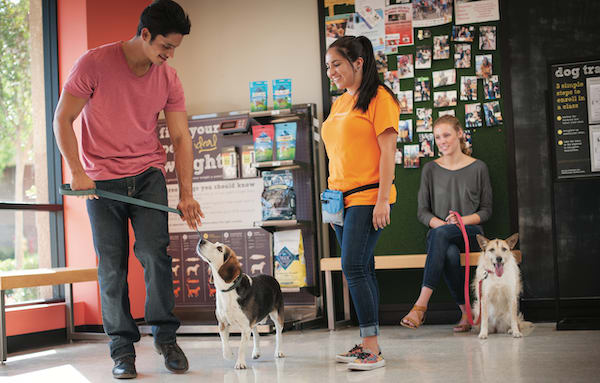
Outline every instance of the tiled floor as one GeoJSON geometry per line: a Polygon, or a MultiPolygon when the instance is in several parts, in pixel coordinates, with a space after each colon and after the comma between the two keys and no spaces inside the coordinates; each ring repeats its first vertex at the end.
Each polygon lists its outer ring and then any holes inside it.
{"type": "MultiPolygon", "coordinates": [[[[380,342],[387,364],[384,368],[366,372],[347,372],[345,365],[334,362],[333,357],[336,352],[344,351],[357,343],[358,329],[348,328],[332,332],[323,329],[285,332],[283,338],[283,349],[287,358],[273,360],[274,335],[262,336],[262,356],[258,361],[251,360],[251,341],[248,346],[248,369],[240,371],[233,370],[234,362],[223,360],[219,338],[215,336],[181,336],[178,341],[190,360],[190,371],[183,375],[174,375],[166,371],[161,358],[153,349],[151,337],[145,336],[137,345],[137,360],[138,380],[145,382],[259,382],[263,383],[274,382],[413,382],[591,382],[600,380],[600,331],[555,331],[553,324],[538,324],[521,339],[514,339],[510,336],[493,334],[485,341],[479,340],[474,332],[467,334],[453,334],[450,325],[425,326],[415,331],[399,327],[383,327],[380,342]]],[[[106,343],[79,343],[10,356],[4,366],[0,366],[0,382],[111,382],[111,364],[106,343]]],[[[236,354],[240,336],[232,336],[232,342],[236,354]]]]}

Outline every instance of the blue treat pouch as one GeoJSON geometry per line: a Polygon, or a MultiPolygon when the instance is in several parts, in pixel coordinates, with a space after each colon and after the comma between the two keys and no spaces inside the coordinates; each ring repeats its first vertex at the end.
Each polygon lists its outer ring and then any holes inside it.
{"type": "Polygon", "coordinates": [[[344,215],[344,197],[342,191],[332,190],[327,189],[322,192],[320,196],[322,209],[322,218],[324,223],[330,223],[338,225],[343,227],[344,215]]]}

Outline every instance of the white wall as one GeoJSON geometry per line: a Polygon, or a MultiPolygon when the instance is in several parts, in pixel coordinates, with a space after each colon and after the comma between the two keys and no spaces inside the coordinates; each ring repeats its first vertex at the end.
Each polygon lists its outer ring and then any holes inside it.
{"type": "MultiPolygon", "coordinates": [[[[317,103],[318,115],[322,117],[322,105],[317,0],[177,0],[190,16],[192,26],[190,35],[186,36],[170,63],[177,70],[185,91],[188,114],[197,114],[249,109],[249,82],[282,78],[292,78],[292,103],[317,103]]],[[[269,87],[269,107],[272,107],[272,93],[269,87]]]]}

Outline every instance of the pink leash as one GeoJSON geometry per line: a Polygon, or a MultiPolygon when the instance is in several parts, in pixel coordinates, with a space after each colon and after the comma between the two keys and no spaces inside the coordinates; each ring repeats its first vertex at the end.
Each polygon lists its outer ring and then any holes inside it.
{"type": "MultiPolygon", "coordinates": [[[[469,324],[474,325],[478,325],[481,320],[481,314],[475,323],[473,317],[470,301],[469,277],[470,269],[470,249],[469,240],[467,235],[465,226],[459,213],[454,211],[450,211],[451,214],[454,214],[457,219],[459,228],[460,228],[463,238],[465,246],[465,282],[464,289],[465,301],[466,313],[469,324]]],[[[481,285],[484,280],[480,280],[479,285],[479,290],[481,294],[481,285]]],[[[481,306],[481,299],[479,299],[480,304],[481,306]]]]}

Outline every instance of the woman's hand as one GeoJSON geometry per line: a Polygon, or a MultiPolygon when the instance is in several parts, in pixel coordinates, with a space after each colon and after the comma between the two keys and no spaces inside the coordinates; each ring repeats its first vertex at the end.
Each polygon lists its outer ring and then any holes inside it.
{"type": "Polygon", "coordinates": [[[375,206],[373,212],[373,226],[375,230],[382,229],[390,224],[390,206],[387,201],[383,202],[378,201],[375,206]]]}
{"type": "Polygon", "coordinates": [[[455,215],[456,214],[450,213],[446,218],[445,220],[447,224],[454,224],[458,225],[458,220],[455,215]]]}

